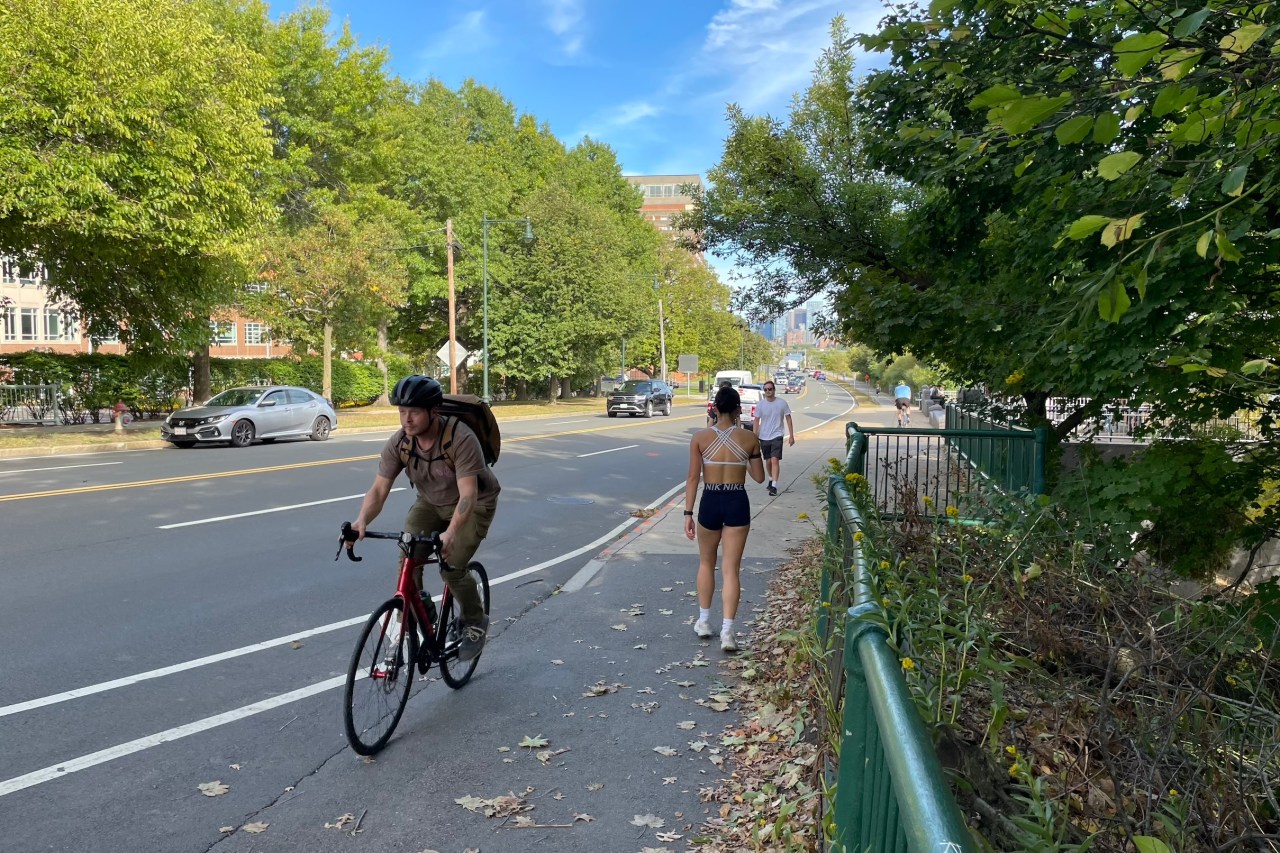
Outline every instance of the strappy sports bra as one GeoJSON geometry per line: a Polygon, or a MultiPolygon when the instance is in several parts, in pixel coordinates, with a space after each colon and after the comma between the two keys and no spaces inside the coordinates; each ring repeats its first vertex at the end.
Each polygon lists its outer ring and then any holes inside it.
{"type": "Polygon", "coordinates": [[[732,439],[731,434],[737,427],[732,427],[726,430],[722,430],[715,426],[709,427],[716,433],[716,437],[703,452],[702,456],[704,465],[727,465],[747,467],[749,457],[748,452],[732,439]],[[728,447],[736,458],[732,460],[724,461],[715,460],[710,457],[722,447],[728,447]]]}

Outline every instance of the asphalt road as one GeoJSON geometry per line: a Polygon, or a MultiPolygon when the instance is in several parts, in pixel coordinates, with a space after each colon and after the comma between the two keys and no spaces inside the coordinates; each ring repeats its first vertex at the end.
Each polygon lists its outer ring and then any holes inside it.
{"type": "MultiPolygon", "coordinates": [[[[238,794],[267,804],[347,748],[341,730],[340,687],[359,624],[394,588],[397,554],[393,543],[365,542],[363,564],[333,560],[338,525],[355,514],[387,432],[236,448],[213,447],[0,460],[0,851],[205,851],[218,842],[206,801],[192,782],[227,778],[231,766],[251,762],[258,771],[237,780],[238,794]]],[[[630,511],[666,502],[684,484],[689,432],[705,423],[700,409],[678,409],[670,418],[608,419],[601,414],[503,423],[503,456],[496,470],[503,486],[497,519],[478,555],[494,583],[491,644],[502,644],[505,631],[635,523],[630,511]]],[[[799,432],[847,415],[853,400],[838,385],[811,382],[805,395],[790,398],[799,432]]],[[[375,528],[396,530],[412,498],[407,489],[394,493],[375,528]]],[[[509,723],[498,708],[470,708],[462,721],[497,730],[509,723]]],[[[453,755],[458,736],[446,726],[428,738],[430,749],[453,755]]]]}

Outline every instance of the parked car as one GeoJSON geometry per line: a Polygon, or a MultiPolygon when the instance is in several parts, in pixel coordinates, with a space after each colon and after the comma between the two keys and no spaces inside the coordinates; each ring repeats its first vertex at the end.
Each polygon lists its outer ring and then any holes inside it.
{"type": "Polygon", "coordinates": [[[627,414],[631,416],[642,415],[647,418],[660,411],[664,416],[672,415],[673,389],[667,384],[659,380],[629,380],[608,393],[606,404],[607,417],[615,417],[619,414],[627,414]]]}
{"type": "Polygon", "coordinates": [[[336,424],[336,411],[329,402],[310,390],[291,386],[254,386],[228,389],[216,395],[203,405],[180,408],[161,423],[161,438],[181,448],[188,448],[200,443],[226,442],[237,447],[244,447],[257,440],[269,443],[283,437],[307,437],[316,441],[327,440],[336,424]]]}

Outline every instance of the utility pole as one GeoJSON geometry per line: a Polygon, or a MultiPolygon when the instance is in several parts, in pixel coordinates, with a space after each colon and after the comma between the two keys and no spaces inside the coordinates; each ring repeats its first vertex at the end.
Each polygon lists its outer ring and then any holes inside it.
{"type": "Polygon", "coordinates": [[[448,312],[449,358],[450,393],[457,394],[456,325],[456,303],[454,273],[454,259],[452,221],[449,217],[445,227],[447,247],[448,312]]]}
{"type": "Polygon", "coordinates": [[[654,291],[658,293],[658,307],[660,339],[660,357],[661,361],[660,372],[662,381],[666,383],[668,378],[667,373],[667,364],[665,342],[665,324],[663,316],[663,302],[660,291],[658,275],[654,273],[653,280],[654,291]]]}

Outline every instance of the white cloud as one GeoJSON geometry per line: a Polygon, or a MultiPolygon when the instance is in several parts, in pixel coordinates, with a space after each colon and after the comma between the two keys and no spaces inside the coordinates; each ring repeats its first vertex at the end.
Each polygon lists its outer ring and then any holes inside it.
{"type": "Polygon", "coordinates": [[[585,15],[581,0],[543,0],[548,9],[546,25],[549,30],[560,38],[560,47],[564,55],[572,57],[578,54],[584,42],[582,28],[585,15]]]}
{"type": "Polygon", "coordinates": [[[491,28],[486,25],[486,10],[480,9],[464,14],[420,51],[419,57],[425,60],[436,59],[463,54],[474,54],[491,47],[493,43],[491,28]]]}
{"type": "Polygon", "coordinates": [[[657,116],[664,111],[662,107],[651,102],[642,100],[628,102],[617,106],[602,114],[593,117],[586,122],[583,127],[571,136],[572,139],[580,139],[584,136],[590,136],[595,139],[608,139],[616,131],[634,124],[644,119],[657,116]]]}

